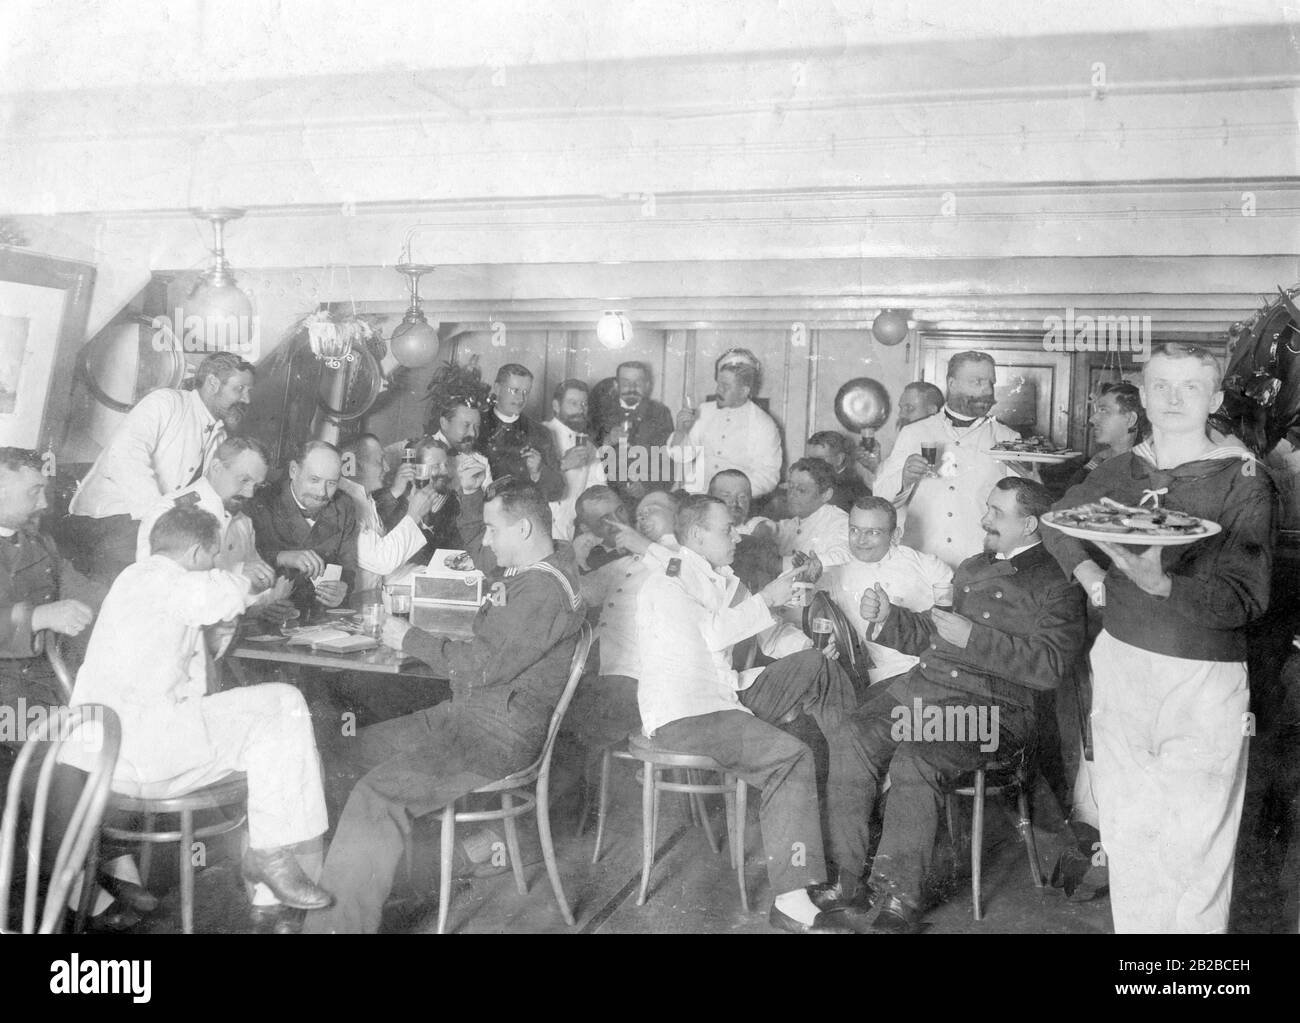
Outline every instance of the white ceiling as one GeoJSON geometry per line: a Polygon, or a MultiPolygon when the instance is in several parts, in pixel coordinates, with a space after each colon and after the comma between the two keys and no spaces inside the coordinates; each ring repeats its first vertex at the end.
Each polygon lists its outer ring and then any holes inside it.
{"type": "Polygon", "coordinates": [[[173,84],[201,84],[402,69],[490,68],[651,58],[841,51],[916,42],[1210,28],[1264,23],[1297,24],[1297,7],[1273,0],[1089,0],[1084,4],[1037,0],[632,0],[545,0],[525,5],[514,0],[441,0],[424,5],[401,0],[131,0],[94,5],[82,0],[7,0],[0,8],[0,93],[173,84]]]}

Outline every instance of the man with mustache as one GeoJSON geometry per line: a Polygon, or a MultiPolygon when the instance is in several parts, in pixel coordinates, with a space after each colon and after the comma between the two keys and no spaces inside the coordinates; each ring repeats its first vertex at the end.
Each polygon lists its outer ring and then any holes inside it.
{"type": "Polygon", "coordinates": [[[342,470],[342,457],[333,445],[315,440],[306,442],[290,463],[288,477],[276,488],[263,491],[248,505],[259,551],[266,560],[294,580],[294,604],[309,607],[313,600],[330,609],[341,604],[355,579],[358,563],[358,538],[360,530],[354,501],[338,491],[342,470]],[[342,570],[341,580],[321,581],[328,564],[338,564],[342,570]]]}
{"type": "Polygon", "coordinates": [[[872,491],[905,511],[903,544],[936,556],[953,568],[982,547],[984,535],[979,525],[986,495],[996,482],[1015,473],[1006,463],[993,459],[989,452],[997,443],[1021,439],[1016,431],[992,419],[991,412],[995,404],[996,364],[990,355],[971,350],[953,355],[947,367],[947,399],[940,413],[902,427],[890,456],[881,467],[872,491]],[[923,444],[936,446],[936,462],[933,466],[921,453],[923,444]]]}
{"type": "Polygon", "coordinates": [[[550,501],[555,539],[573,540],[576,514],[575,507],[579,496],[590,487],[606,484],[606,473],[589,435],[588,407],[589,389],[584,381],[568,378],[555,387],[552,402],[553,417],[542,424],[551,434],[555,450],[561,453],[560,469],[564,479],[564,491],[560,499],[550,501]]]}
{"type": "Polygon", "coordinates": [[[639,499],[651,490],[672,489],[672,480],[625,479],[618,474],[626,467],[631,477],[632,451],[644,451],[648,455],[643,464],[656,467],[661,463],[654,453],[665,445],[673,431],[672,415],[666,406],[652,398],[654,379],[649,364],[630,360],[619,365],[616,370],[617,401],[612,407],[594,409],[598,419],[594,424],[599,443],[614,448],[615,455],[621,445],[627,445],[629,457],[621,466],[616,458],[609,459],[613,474],[609,482],[622,496],[639,499]]]}
{"type": "Polygon", "coordinates": [[[255,368],[233,353],[207,355],[183,390],[161,388],[149,393],[133,407],[97,459],[70,502],[66,536],[77,549],[69,553],[80,570],[106,586],[136,558],[139,521],[161,497],[170,496],[201,478],[228,431],[237,428],[251,399],[255,368]]]}
{"type": "Polygon", "coordinates": [[[857,741],[832,748],[831,775],[867,777],[860,789],[831,788],[829,813],[843,823],[835,853],[842,896],[859,906],[873,905],[877,914],[870,926],[875,933],[914,933],[924,910],[923,881],[930,870],[945,788],[952,780],[992,759],[1005,760],[1030,741],[1035,729],[1035,691],[1052,691],[1072,669],[1085,639],[1085,594],[1042,545],[1041,516],[1051,508],[1051,495],[1041,483],[1010,476],[992,487],[980,524],[984,551],[963,560],[953,576],[954,609],[909,610],[925,602],[925,592],[907,594],[893,578],[887,591],[879,578],[861,594],[858,616],[875,643],[919,660],[850,720],[857,741]],[[882,833],[868,879],[861,878],[868,850],[868,821],[887,776],[890,782],[882,833]],[[913,732],[918,708],[953,724],[913,732]],[[835,763],[841,754],[850,758],[849,766],[835,763]]]}

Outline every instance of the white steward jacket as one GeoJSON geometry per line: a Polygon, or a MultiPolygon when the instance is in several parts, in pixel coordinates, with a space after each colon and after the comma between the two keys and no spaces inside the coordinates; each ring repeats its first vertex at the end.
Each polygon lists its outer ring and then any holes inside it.
{"type": "Polygon", "coordinates": [[[684,487],[689,493],[705,493],[713,476],[723,469],[737,469],[744,472],[750,480],[754,499],[772,493],[779,481],[782,459],[782,445],[779,430],[771,417],[751,400],[737,408],[719,409],[714,401],[702,403],[683,450],[671,449],[669,455],[682,464],[684,487]]]}
{"type": "Polygon", "coordinates": [[[679,719],[730,710],[748,711],[736,694],[751,685],[762,669],[738,672],[732,668],[733,645],[757,634],[764,653],[777,658],[812,645],[799,630],[776,622],[762,598],[755,593],[733,604],[741,584],[729,567],[715,569],[696,552],[683,548],[674,555],[680,566],[676,577],[661,571],[652,572],[642,585],[638,600],[637,632],[641,671],[638,686],[638,701],[644,732],[651,736],[660,726],[679,719]]]}
{"type": "Polygon", "coordinates": [[[202,771],[213,758],[199,702],[206,694],[203,628],[242,614],[249,600],[248,579],[224,571],[190,572],[164,555],[151,555],[123,570],[105,598],[74,691],[72,704],[97,703],[112,707],[122,721],[122,746],[113,786],[116,792],[149,794],[151,783],[183,784],[187,772],[202,771]]]}
{"type": "Polygon", "coordinates": [[[983,550],[984,533],[980,524],[991,488],[1004,477],[1016,474],[1007,463],[993,459],[988,453],[996,443],[1021,439],[1016,431],[986,416],[967,429],[957,430],[942,412],[903,427],[886,462],[881,466],[872,492],[892,502],[907,496],[902,486],[902,468],[909,455],[919,454],[923,441],[937,442],[940,477],[921,479],[905,508],[900,508],[900,519],[904,519],[903,545],[934,555],[955,569],[963,560],[983,550]]]}
{"type": "Polygon", "coordinates": [[[69,514],[98,518],[126,514],[139,521],[158,500],[188,486],[197,474],[203,474],[226,433],[224,423],[214,417],[194,390],[158,389],[146,395],[128,414],[89,471],[70,503],[69,514]]]}
{"type": "MultiPolygon", "coordinates": [[[[603,465],[597,457],[592,463],[573,469],[559,471],[565,482],[565,490],[560,500],[550,502],[553,522],[552,535],[555,539],[572,540],[574,536],[576,516],[576,499],[590,486],[607,484],[607,480],[603,465]]],[[[575,445],[577,433],[556,417],[541,423],[551,434],[557,457],[561,457],[575,445]]]]}

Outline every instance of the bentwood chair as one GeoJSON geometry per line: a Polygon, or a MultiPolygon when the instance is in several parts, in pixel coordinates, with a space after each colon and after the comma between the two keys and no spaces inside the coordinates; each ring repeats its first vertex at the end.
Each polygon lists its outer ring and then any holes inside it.
{"type": "Polygon", "coordinates": [[[985,798],[989,795],[1015,795],[1017,813],[1015,825],[1026,847],[1031,875],[1035,887],[1042,889],[1044,885],[1031,820],[1028,795],[1034,779],[1033,749],[1023,749],[1010,757],[988,763],[962,777],[946,795],[946,805],[948,829],[957,852],[955,798],[959,796],[973,799],[970,856],[971,860],[973,917],[977,922],[982,920],[981,890],[985,798]]]}
{"type": "MultiPolygon", "coordinates": [[[[196,843],[243,829],[247,821],[247,779],[244,773],[233,772],[215,782],[185,794],[163,798],[149,799],[116,793],[110,795],[107,808],[116,815],[117,823],[103,823],[92,843],[88,861],[87,877],[97,877],[100,835],[118,842],[140,845],[139,864],[141,886],[147,889],[155,845],[176,843],[182,932],[193,934],[194,906],[194,855],[196,843]],[[218,810],[222,818],[213,823],[195,827],[195,813],[218,810]],[[158,827],[158,818],[172,815],[178,819],[175,828],[158,827]],[[143,819],[140,828],[126,826],[131,819],[121,815],[133,815],[143,819]]],[[[67,700],[72,700],[73,676],[67,664],[61,643],[51,634],[46,643],[47,655],[67,700]]],[[[77,929],[81,931],[88,915],[95,887],[93,883],[84,886],[77,916],[77,929]]]]}
{"type": "Polygon", "coordinates": [[[120,749],[121,737],[119,717],[109,708],[94,703],[72,708],[57,708],[24,744],[10,776],[0,829],[0,933],[9,933],[10,893],[19,842],[20,809],[26,808],[26,873],[20,933],[53,933],[61,929],[72,888],[80,876],[83,893],[94,889],[95,865],[88,858],[109,800],[110,785],[120,749]],[[45,849],[53,847],[56,836],[47,830],[51,816],[59,817],[51,803],[58,761],[76,751],[71,763],[86,774],[48,869],[42,869],[45,849]],[[45,887],[45,899],[38,916],[37,903],[40,888],[45,887]],[[34,785],[29,781],[33,770],[37,773],[34,785]]]}
{"type": "Polygon", "coordinates": [[[499,796],[501,808],[475,811],[456,809],[456,803],[449,804],[441,813],[440,881],[437,933],[445,934],[450,908],[456,824],[500,820],[505,828],[507,848],[518,892],[525,896],[528,890],[520,852],[516,818],[535,809],[539,836],[546,868],[556,900],[567,925],[574,926],[575,919],[564,892],[556,858],[550,823],[549,790],[552,754],[559,730],[584,670],[593,635],[590,625],[584,622],[573,655],[568,679],[550,720],[543,749],[537,760],[522,770],[474,790],[465,797],[486,795],[499,796]]]}
{"type": "MultiPolygon", "coordinates": [[[[731,864],[736,870],[743,911],[749,911],[745,877],[744,835],[747,810],[747,787],[745,781],[730,774],[712,758],[668,749],[658,744],[651,738],[639,734],[629,737],[628,752],[632,758],[641,762],[642,800],[643,866],[637,906],[644,905],[647,900],[657,840],[660,791],[684,792],[695,798],[708,794],[722,794],[726,801],[728,833],[731,864]],[[665,771],[686,771],[687,781],[672,781],[664,777],[665,771]],[[701,773],[721,775],[721,783],[709,783],[698,780],[701,773]]],[[[705,814],[703,823],[713,851],[720,851],[705,814]]],[[[603,823],[598,825],[597,852],[603,823]]]]}

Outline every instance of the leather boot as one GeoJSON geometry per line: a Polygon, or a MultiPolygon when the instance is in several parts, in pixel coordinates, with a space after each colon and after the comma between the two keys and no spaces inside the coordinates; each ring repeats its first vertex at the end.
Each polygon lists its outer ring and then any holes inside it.
{"type": "Polygon", "coordinates": [[[306,875],[292,853],[283,847],[266,850],[248,849],[243,857],[241,873],[248,884],[265,883],[282,904],[292,908],[306,910],[326,909],[334,904],[333,895],[312,882],[306,875]]]}

